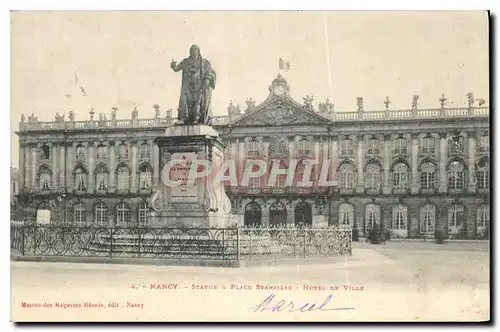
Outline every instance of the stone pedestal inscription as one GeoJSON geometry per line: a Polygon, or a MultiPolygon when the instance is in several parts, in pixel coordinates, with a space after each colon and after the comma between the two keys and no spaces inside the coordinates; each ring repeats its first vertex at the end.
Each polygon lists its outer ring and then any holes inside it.
{"type": "Polygon", "coordinates": [[[170,194],[170,201],[175,202],[194,203],[198,202],[197,185],[196,181],[188,184],[188,180],[192,165],[197,159],[197,154],[193,152],[186,153],[174,153],[171,160],[178,161],[180,162],[172,166],[170,173],[171,181],[179,181],[180,185],[171,187],[170,194]]]}
{"type": "Polygon", "coordinates": [[[209,164],[212,169],[217,169],[222,166],[225,146],[219,138],[218,132],[210,126],[204,125],[185,125],[166,128],[165,136],[156,138],[161,151],[160,166],[162,177],[158,191],[152,197],[150,204],[153,210],[152,225],[158,226],[173,225],[186,225],[212,227],[228,227],[231,223],[231,203],[225,192],[223,184],[212,176],[203,175],[193,180],[191,172],[197,171],[200,162],[209,164]]]}

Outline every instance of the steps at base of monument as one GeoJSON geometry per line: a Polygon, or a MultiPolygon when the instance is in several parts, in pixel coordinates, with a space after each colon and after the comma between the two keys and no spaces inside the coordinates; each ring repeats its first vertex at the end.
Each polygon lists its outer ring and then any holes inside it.
{"type": "Polygon", "coordinates": [[[132,241],[122,240],[118,241],[113,241],[111,246],[109,242],[102,242],[94,241],[89,243],[87,250],[96,253],[134,254],[145,255],[143,254],[158,255],[178,255],[185,254],[187,255],[222,256],[226,249],[219,240],[185,240],[181,239],[167,240],[145,241],[136,240],[132,241]]]}

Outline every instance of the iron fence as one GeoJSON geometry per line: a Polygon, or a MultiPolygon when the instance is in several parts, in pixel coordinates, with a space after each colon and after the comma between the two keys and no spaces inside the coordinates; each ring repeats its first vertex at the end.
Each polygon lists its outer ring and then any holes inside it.
{"type": "Polygon", "coordinates": [[[302,258],[324,256],[343,256],[352,253],[352,233],[351,229],[336,227],[320,228],[296,227],[280,227],[264,228],[259,227],[251,228],[244,228],[240,230],[239,241],[239,253],[241,258],[250,260],[259,259],[298,258],[302,258]]]}
{"type": "Polygon", "coordinates": [[[138,258],[189,260],[215,260],[234,261],[255,259],[324,256],[334,256],[350,254],[352,238],[350,229],[332,227],[320,229],[313,229],[304,227],[250,228],[157,227],[115,227],[36,225],[11,223],[11,248],[24,256],[39,257],[58,256],[81,257],[138,258]]]}

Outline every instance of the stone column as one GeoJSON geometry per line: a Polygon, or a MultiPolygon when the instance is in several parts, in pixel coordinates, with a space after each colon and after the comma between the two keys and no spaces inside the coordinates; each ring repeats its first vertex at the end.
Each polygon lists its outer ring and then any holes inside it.
{"type": "Polygon", "coordinates": [[[31,168],[31,179],[32,187],[35,188],[36,188],[37,169],[38,155],[39,150],[41,147],[41,143],[37,143],[32,149],[31,168]]]}
{"type": "Polygon", "coordinates": [[[136,141],[132,141],[131,144],[131,157],[131,181],[130,192],[132,193],[136,193],[137,191],[137,148],[138,142],[136,141]]]}
{"type": "Polygon", "coordinates": [[[262,219],[262,226],[265,227],[269,227],[270,223],[270,205],[269,203],[267,204],[263,204],[261,205],[262,219]]]}
{"type": "Polygon", "coordinates": [[[108,149],[109,166],[110,176],[109,181],[108,192],[115,192],[116,188],[116,159],[117,149],[120,145],[121,141],[117,141],[115,142],[109,142],[108,149]]]}
{"type": "Polygon", "coordinates": [[[67,172],[67,168],[71,166],[71,165],[67,163],[68,161],[66,158],[66,143],[62,143],[64,144],[60,144],[59,149],[59,186],[62,190],[66,190],[65,185],[66,185],[65,178],[67,172]]]}
{"type": "Polygon", "coordinates": [[[357,138],[357,143],[358,147],[357,152],[357,175],[358,175],[356,191],[358,193],[364,193],[364,151],[363,144],[364,136],[360,134],[357,138]]]}
{"type": "MultiPolygon", "coordinates": [[[[287,217],[286,224],[291,224],[292,226],[295,222],[295,210],[293,202],[287,202],[290,204],[285,203],[287,212],[287,217]]],[[[313,216],[314,218],[314,213],[313,214],[312,218],[313,216]]],[[[313,210],[312,212],[314,212],[314,209],[313,210]]]]}
{"type": "Polygon", "coordinates": [[[58,186],[58,168],[57,152],[57,148],[55,144],[49,143],[50,153],[51,151],[52,165],[52,188],[57,188],[58,186]]]}
{"type": "Polygon", "coordinates": [[[157,190],[159,186],[160,172],[160,163],[159,148],[157,144],[153,143],[152,154],[153,171],[152,178],[152,182],[153,190],[157,190]]]}
{"type": "Polygon", "coordinates": [[[31,175],[31,153],[32,145],[28,143],[25,143],[25,150],[24,155],[25,159],[24,164],[25,173],[24,184],[23,188],[30,188],[32,184],[31,175]]]}
{"type": "Polygon", "coordinates": [[[26,168],[25,163],[25,154],[26,152],[25,143],[21,142],[19,144],[19,191],[21,191],[25,186],[25,172],[26,168]]]}
{"type": "MultiPolygon", "coordinates": [[[[76,148],[78,144],[77,142],[73,142],[69,144],[68,144],[66,148],[65,149],[67,150],[66,154],[66,188],[67,192],[71,193],[75,189],[74,187],[74,183],[73,168],[75,164],[76,154],[76,148]]],[[[87,185],[88,187],[88,182],[89,180],[87,178],[87,185]]],[[[87,155],[89,154],[87,150],[87,155]]]]}
{"type": "Polygon", "coordinates": [[[317,186],[319,180],[321,164],[321,157],[320,152],[321,154],[320,146],[319,137],[313,137],[312,144],[313,142],[314,149],[313,153],[313,157],[317,164],[313,166],[313,180],[314,186],[317,186]]]}
{"type": "MultiPolygon", "coordinates": [[[[320,159],[320,168],[322,168],[324,160],[328,160],[329,159],[329,155],[328,151],[329,147],[328,141],[325,140],[327,139],[326,137],[322,137],[322,139],[321,143],[322,147],[320,159]]],[[[326,180],[331,180],[330,176],[326,178],[328,179],[326,180]]],[[[330,162],[331,164],[331,161],[330,162]]]]}
{"type": "Polygon", "coordinates": [[[329,154],[330,162],[330,169],[331,179],[338,182],[338,178],[336,172],[338,165],[338,159],[339,161],[338,154],[338,145],[337,136],[333,136],[331,137],[330,138],[330,156],[329,154]]]}
{"type": "Polygon", "coordinates": [[[257,137],[256,138],[256,139],[258,143],[259,153],[263,154],[264,142],[263,143],[264,138],[261,136],[257,137]]]}
{"type": "MultiPolygon", "coordinates": [[[[149,146],[150,155],[149,156],[150,164],[153,163],[153,173],[154,173],[154,150],[155,145],[152,139],[148,140],[147,141],[147,142],[149,146]]],[[[138,180],[138,185],[137,185],[139,192],[140,190],[140,181],[139,177],[140,171],[138,167],[136,174],[137,172],[138,180]]],[[[152,173],[151,180],[151,186],[153,186],[154,178],[154,174],[153,174],[152,173]]]]}
{"type": "Polygon", "coordinates": [[[476,140],[476,136],[474,132],[469,132],[468,135],[468,142],[469,140],[468,149],[468,189],[467,187],[468,191],[472,193],[476,192],[476,187],[477,185],[475,176],[476,148],[477,141],[476,140]]]}
{"type": "Polygon", "coordinates": [[[383,140],[384,155],[383,156],[383,177],[384,175],[383,183],[383,194],[391,194],[392,190],[390,178],[391,177],[390,168],[392,163],[391,156],[391,150],[392,142],[390,134],[384,134],[382,138],[383,140]]]}
{"type": "Polygon", "coordinates": [[[418,155],[419,135],[417,134],[412,134],[411,157],[411,178],[408,180],[412,181],[409,184],[411,189],[411,193],[414,194],[418,194],[418,193],[420,189],[419,177],[418,168],[418,155]]]}
{"type": "Polygon", "coordinates": [[[238,180],[241,181],[244,172],[246,156],[245,153],[245,142],[240,139],[236,139],[237,144],[238,162],[238,168],[237,173],[238,171],[238,180]]]}
{"type": "Polygon", "coordinates": [[[440,133],[440,143],[439,176],[439,193],[443,193],[447,192],[447,178],[446,174],[447,152],[447,133],[440,133]]]}
{"type": "Polygon", "coordinates": [[[87,192],[90,194],[94,192],[95,186],[95,174],[94,176],[95,170],[95,142],[89,142],[88,145],[87,155],[88,165],[88,176],[87,183],[88,181],[87,192]]]}
{"type": "Polygon", "coordinates": [[[288,159],[290,160],[295,158],[296,156],[295,141],[296,143],[296,136],[292,136],[292,139],[288,138],[288,159]]]}

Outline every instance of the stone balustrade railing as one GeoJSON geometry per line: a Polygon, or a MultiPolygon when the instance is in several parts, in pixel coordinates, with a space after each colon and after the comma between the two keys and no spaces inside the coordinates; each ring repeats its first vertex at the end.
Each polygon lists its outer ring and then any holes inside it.
{"type": "MultiPolygon", "coordinates": [[[[318,114],[333,121],[373,121],[396,120],[428,119],[488,117],[490,112],[490,107],[465,107],[463,108],[448,108],[426,109],[398,110],[368,111],[353,111],[333,112],[327,113],[323,112],[318,114]]],[[[160,127],[165,127],[175,124],[175,118],[153,118],[151,119],[133,119],[111,120],[62,121],[44,122],[35,121],[19,123],[19,131],[59,130],[100,129],[127,128],[125,129],[160,127]]],[[[212,123],[215,126],[225,126],[242,116],[227,116],[214,116],[212,123]]]]}

